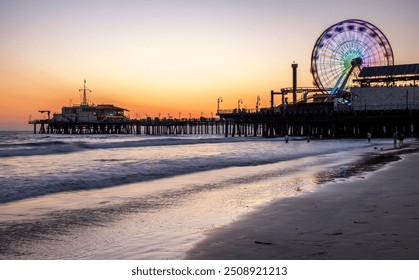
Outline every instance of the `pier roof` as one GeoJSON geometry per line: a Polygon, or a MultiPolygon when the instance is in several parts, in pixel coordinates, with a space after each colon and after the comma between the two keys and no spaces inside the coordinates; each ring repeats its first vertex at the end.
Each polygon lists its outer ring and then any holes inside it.
{"type": "Polygon", "coordinates": [[[369,78],[385,76],[396,76],[415,75],[419,75],[419,63],[417,64],[394,65],[388,66],[366,67],[364,67],[361,71],[359,75],[359,77],[364,78],[369,78]]]}
{"type": "Polygon", "coordinates": [[[108,109],[113,110],[126,111],[130,111],[127,109],[115,106],[111,104],[100,104],[95,106],[97,107],[95,108],[100,109],[108,109]]]}

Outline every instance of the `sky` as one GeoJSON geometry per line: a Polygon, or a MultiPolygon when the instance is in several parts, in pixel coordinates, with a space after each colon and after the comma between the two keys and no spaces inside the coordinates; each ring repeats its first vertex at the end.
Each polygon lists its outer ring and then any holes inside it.
{"type": "Polygon", "coordinates": [[[151,116],[196,117],[209,117],[217,112],[217,98],[222,97],[221,109],[236,108],[240,98],[243,102],[240,107],[255,108],[256,98],[260,95],[262,107],[269,107],[270,91],[292,86],[292,62],[298,63],[298,86],[313,86],[310,68],[311,53],[317,39],[326,28],[340,21],[353,18],[365,20],[375,25],[386,35],[392,46],[396,64],[419,63],[419,16],[419,0],[328,1],[296,0],[292,1],[278,0],[117,0],[86,1],[36,0],[0,0],[0,130],[31,130],[27,120],[42,118],[39,109],[60,112],[62,106],[81,103],[81,96],[79,92],[85,78],[92,92],[88,95],[90,102],[97,104],[112,104],[128,109],[130,118],[151,116]]]}

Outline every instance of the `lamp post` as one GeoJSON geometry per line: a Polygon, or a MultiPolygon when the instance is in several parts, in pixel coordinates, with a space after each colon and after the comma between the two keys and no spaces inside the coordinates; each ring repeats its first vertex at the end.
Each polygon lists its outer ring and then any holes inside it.
{"type": "Polygon", "coordinates": [[[259,109],[260,103],[260,97],[258,94],[256,104],[256,112],[257,114],[259,109]]]}
{"type": "Polygon", "coordinates": [[[238,113],[240,110],[240,104],[244,104],[243,103],[242,99],[239,99],[238,102],[238,113]]]}
{"type": "Polygon", "coordinates": [[[219,97],[217,101],[217,114],[219,114],[219,112],[220,102],[224,102],[223,101],[222,97],[219,97]]]}

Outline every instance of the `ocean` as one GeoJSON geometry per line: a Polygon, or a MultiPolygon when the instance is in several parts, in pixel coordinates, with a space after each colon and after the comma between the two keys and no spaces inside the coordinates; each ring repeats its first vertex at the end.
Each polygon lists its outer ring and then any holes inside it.
{"type": "Polygon", "coordinates": [[[298,195],[315,190],[323,182],[334,180],[343,180],[355,174],[352,167],[365,153],[374,153],[374,145],[391,145],[388,139],[375,139],[369,144],[366,139],[312,140],[308,143],[303,138],[291,138],[288,144],[281,138],[244,137],[226,138],[220,135],[173,135],[159,136],[137,135],[75,135],[33,134],[29,132],[0,132],[0,259],[181,259],[185,251],[199,241],[209,230],[226,225],[257,208],[284,197],[298,195]]]}

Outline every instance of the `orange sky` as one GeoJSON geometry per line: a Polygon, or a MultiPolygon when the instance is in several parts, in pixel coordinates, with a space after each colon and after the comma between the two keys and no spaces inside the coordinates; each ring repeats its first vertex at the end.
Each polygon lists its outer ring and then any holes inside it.
{"type": "Polygon", "coordinates": [[[257,96],[261,96],[262,107],[269,106],[270,90],[291,86],[291,63],[295,60],[298,64],[299,85],[312,86],[312,80],[309,70],[311,51],[318,36],[328,27],[339,21],[350,18],[359,18],[369,21],[379,27],[389,39],[393,47],[396,64],[419,63],[417,27],[419,20],[415,14],[419,9],[418,1],[361,1],[355,0],[350,3],[337,3],[333,1],[275,1],[271,0],[217,1],[158,0],[154,1],[15,1],[8,0],[0,2],[0,130],[27,130],[32,128],[27,125],[28,117],[41,118],[38,109],[47,109],[58,113],[62,106],[80,102],[79,88],[83,88],[83,78],[87,79],[87,86],[93,91],[89,97],[94,104],[111,103],[129,109],[130,117],[158,116],[177,115],[199,117],[202,113],[208,117],[217,110],[217,97],[223,97],[221,108],[235,108],[239,99],[243,100],[243,107],[254,108],[257,96]]]}

